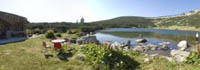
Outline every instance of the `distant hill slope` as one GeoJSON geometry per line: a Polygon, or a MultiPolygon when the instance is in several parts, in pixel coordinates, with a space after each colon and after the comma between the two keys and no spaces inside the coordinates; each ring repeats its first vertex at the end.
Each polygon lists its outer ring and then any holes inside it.
{"type": "Polygon", "coordinates": [[[189,26],[196,27],[200,27],[200,9],[198,9],[185,13],[181,14],[172,16],[158,17],[157,18],[153,20],[153,23],[158,26],[171,26],[175,25],[180,26],[189,26]]]}
{"type": "Polygon", "coordinates": [[[168,27],[166,26],[175,26],[173,25],[181,26],[185,26],[200,27],[200,9],[197,9],[189,12],[176,15],[170,16],[166,16],[151,18],[144,17],[128,16],[119,17],[107,20],[92,22],[93,23],[97,25],[100,25],[114,27],[152,27],[156,26],[157,27],[164,26],[168,27]]]}
{"type": "Polygon", "coordinates": [[[151,27],[155,26],[152,21],[153,20],[148,18],[142,17],[128,16],[122,16],[124,17],[119,17],[107,20],[100,21],[94,22],[90,22],[92,23],[100,26],[111,27],[151,27]]]}
{"type": "Polygon", "coordinates": [[[105,28],[126,27],[145,27],[147,28],[152,27],[157,28],[174,29],[191,30],[200,30],[200,9],[197,9],[189,12],[176,15],[170,16],[152,17],[147,17],[129,16],[124,16],[111,19],[99,21],[86,23],[84,24],[80,24],[70,23],[66,24],[66,22],[56,22],[53,24],[49,23],[49,24],[44,23],[30,24],[29,27],[30,29],[41,28],[39,29],[48,28],[64,28],[62,29],[69,28],[86,28],[101,29],[105,28]],[[184,28],[186,29],[183,29],[184,28]]]}

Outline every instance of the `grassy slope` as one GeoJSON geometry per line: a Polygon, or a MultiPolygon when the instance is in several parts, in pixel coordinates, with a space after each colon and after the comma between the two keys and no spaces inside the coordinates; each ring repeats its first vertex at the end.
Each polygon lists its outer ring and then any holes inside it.
{"type": "Polygon", "coordinates": [[[157,26],[153,28],[166,29],[172,29],[189,30],[196,30],[196,31],[200,30],[200,11],[197,12],[191,11],[188,13],[195,13],[187,16],[172,17],[168,18],[159,18],[158,16],[158,19],[150,19],[143,17],[127,16],[119,17],[108,20],[101,21],[95,22],[93,23],[96,23],[100,25],[108,25],[110,24],[115,27],[135,27],[133,26],[138,27],[150,27],[157,26]]]}
{"type": "Polygon", "coordinates": [[[102,25],[108,27],[106,26],[111,27],[150,27],[154,26],[154,25],[151,20],[152,19],[148,19],[143,17],[127,16],[122,16],[124,17],[119,17],[107,20],[100,21],[94,22],[90,22],[100,26],[102,25]]]}
{"type": "Polygon", "coordinates": [[[88,70],[88,66],[89,68],[90,66],[83,65],[83,63],[78,61],[73,61],[73,60],[66,62],[58,60],[60,59],[55,58],[56,52],[54,52],[54,57],[50,59],[45,59],[44,56],[43,51],[44,49],[42,45],[41,46],[42,41],[49,41],[43,37],[39,37],[41,38],[35,38],[29,39],[23,42],[12,43],[3,45],[0,45],[0,70],[62,70],[69,69],[73,68],[75,70],[79,69],[83,69],[88,70]]]}
{"type": "MultiPolygon", "coordinates": [[[[43,48],[41,45],[42,41],[48,41],[47,39],[43,37],[38,37],[40,38],[35,38],[29,39],[23,42],[12,43],[3,45],[0,45],[0,70],[94,70],[95,68],[91,65],[86,62],[81,61],[73,59],[69,59],[69,61],[65,62],[66,61],[61,61],[55,57],[56,52],[54,52],[54,57],[49,59],[45,59],[43,53],[43,48]]],[[[140,64],[140,69],[145,70],[198,70],[200,67],[198,66],[191,65],[185,64],[177,64],[173,62],[169,62],[166,60],[159,57],[154,60],[150,63],[145,63],[144,64],[143,59],[150,56],[144,56],[144,54],[140,54],[138,55],[130,52],[130,57],[134,58],[134,60],[139,62],[140,64]]],[[[73,47],[78,47],[78,45],[70,45],[73,47]]]]}
{"type": "Polygon", "coordinates": [[[173,29],[188,30],[196,30],[196,31],[200,30],[200,23],[199,25],[200,21],[199,18],[200,20],[200,11],[195,13],[192,11],[190,11],[194,13],[194,14],[187,16],[176,17],[168,18],[162,18],[153,20],[154,24],[158,26],[155,28],[168,29],[173,29]]]}

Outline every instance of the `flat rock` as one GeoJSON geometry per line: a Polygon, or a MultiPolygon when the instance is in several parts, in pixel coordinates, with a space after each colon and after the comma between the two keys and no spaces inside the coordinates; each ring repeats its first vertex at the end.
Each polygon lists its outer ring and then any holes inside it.
{"type": "Polygon", "coordinates": [[[177,46],[180,50],[184,50],[188,48],[189,46],[188,42],[184,40],[182,41],[180,41],[177,45],[177,46]]]}
{"type": "Polygon", "coordinates": [[[189,56],[190,52],[179,50],[171,50],[170,55],[171,53],[171,56],[176,60],[174,61],[181,62],[185,61],[185,59],[189,56]]]}
{"type": "Polygon", "coordinates": [[[135,41],[138,43],[146,43],[148,41],[145,39],[139,39],[135,41]]]}

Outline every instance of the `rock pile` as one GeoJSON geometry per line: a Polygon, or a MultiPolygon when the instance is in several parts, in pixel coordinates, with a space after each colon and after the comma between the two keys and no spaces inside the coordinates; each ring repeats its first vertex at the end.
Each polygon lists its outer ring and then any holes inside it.
{"type": "Polygon", "coordinates": [[[79,39],[76,41],[80,44],[85,43],[93,43],[98,44],[99,42],[97,39],[95,35],[86,35],[88,36],[83,36],[79,39]]]}
{"type": "Polygon", "coordinates": [[[180,41],[177,45],[178,49],[176,50],[171,50],[170,55],[171,53],[171,55],[174,59],[174,60],[178,62],[182,62],[186,60],[185,59],[189,56],[190,52],[189,51],[185,51],[189,46],[188,42],[184,40],[182,41],[180,41]]]}

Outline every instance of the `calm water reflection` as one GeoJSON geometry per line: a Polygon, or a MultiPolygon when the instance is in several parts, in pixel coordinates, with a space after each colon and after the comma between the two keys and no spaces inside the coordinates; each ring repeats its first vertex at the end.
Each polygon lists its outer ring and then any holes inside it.
{"type": "Polygon", "coordinates": [[[143,34],[144,38],[148,40],[147,44],[148,43],[150,43],[157,44],[157,45],[162,42],[167,41],[171,42],[172,43],[168,46],[172,49],[177,47],[176,46],[177,42],[183,40],[187,40],[190,44],[194,44],[195,40],[195,33],[196,35],[197,31],[190,31],[176,30],[172,30],[156,29],[139,28],[111,28],[113,29],[108,29],[100,31],[101,32],[96,33],[97,39],[101,42],[108,40],[112,42],[118,41],[118,42],[122,43],[128,41],[126,40],[131,40],[132,44],[131,42],[132,45],[136,45],[136,41],[134,40],[140,39],[139,36],[139,34],[143,34]]]}

